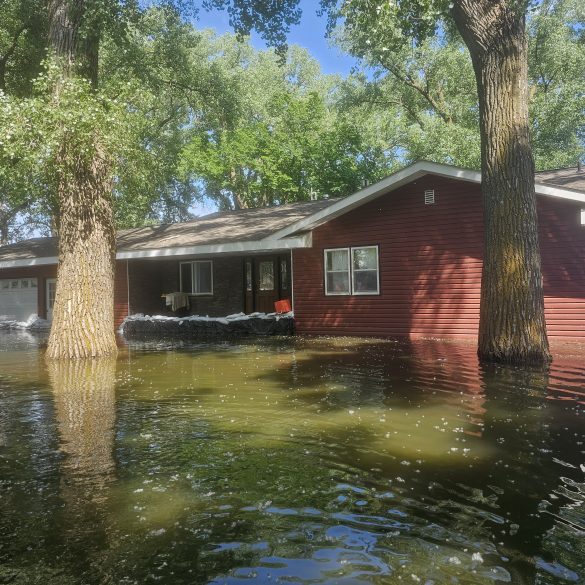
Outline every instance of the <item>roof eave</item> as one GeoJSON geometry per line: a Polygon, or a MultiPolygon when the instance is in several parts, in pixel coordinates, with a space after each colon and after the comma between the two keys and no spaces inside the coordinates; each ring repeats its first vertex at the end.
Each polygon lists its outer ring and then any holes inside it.
{"type": "MultiPolygon", "coordinates": [[[[232,254],[285,251],[298,248],[307,248],[312,246],[312,233],[308,233],[289,238],[277,239],[270,237],[259,240],[243,242],[235,242],[223,244],[213,244],[193,246],[160,248],[156,249],[128,250],[119,250],[116,255],[116,260],[123,260],[157,258],[168,258],[184,256],[210,256],[232,254]]],[[[0,269],[27,267],[56,264],[58,263],[58,257],[48,257],[44,258],[31,258],[0,261],[0,269]]]]}

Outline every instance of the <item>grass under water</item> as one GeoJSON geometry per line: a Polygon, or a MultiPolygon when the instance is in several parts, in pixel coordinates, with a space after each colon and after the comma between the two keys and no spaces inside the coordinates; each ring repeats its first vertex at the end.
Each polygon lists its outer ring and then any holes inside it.
{"type": "Polygon", "coordinates": [[[166,584],[334,583],[347,584],[424,583],[585,583],[585,426],[585,366],[578,356],[558,359],[548,374],[505,367],[479,368],[473,346],[432,342],[397,343],[350,339],[286,339],[211,345],[132,345],[122,350],[117,360],[86,366],[59,364],[48,367],[35,339],[20,335],[0,335],[0,583],[87,584],[161,583],[166,584]]]}

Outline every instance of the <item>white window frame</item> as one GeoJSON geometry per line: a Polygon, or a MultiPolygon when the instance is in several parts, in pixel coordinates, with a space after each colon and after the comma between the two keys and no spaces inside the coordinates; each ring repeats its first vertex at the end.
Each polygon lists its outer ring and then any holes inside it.
{"type": "Polygon", "coordinates": [[[196,272],[194,268],[194,264],[201,264],[205,263],[210,264],[211,270],[211,292],[188,292],[187,294],[190,296],[213,296],[214,287],[213,268],[213,260],[194,260],[190,261],[180,262],[179,270],[180,284],[180,289],[182,293],[183,290],[182,266],[186,264],[191,265],[191,280],[192,278],[191,286],[192,290],[195,290],[195,278],[196,272]]]}
{"type": "Polygon", "coordinates": [[[350,247],[330,248],[324,249],[323,262],[324,275],[325,295],[328,296],[380,296],[380,278],[379,255],[379,245],[369,245],[367,246],[358,246],[350,247]],[[376,249],[376,280],[377,288],[376,292],[368,291],[355,291],[354,284],[353,251],[363,249],[376,249]],[[327,268],[327,253],[334,251],[348,251],[348,264],[349,292],[336,292],[328,290],[327,281],[327,277],[328,273],[327,268]]]}
{"type": "MultiPolygon", "coordinates": [[[[324,270],[325,296],[347,296],[351,295],[351,252],[350,248],[346,247],[344,248],[332,248],[324,249],[324,265],[323,263],[324,270]],[[347,251],[347,255],[348,261],[347,271],[349,283],[349,289],[347,292],[343,292],[329,291],[327,284],[328,279],[327,278],[328,273],[327,268],[327,253],[334,251],[347,251]]],[[[335,272],[342,272],[340,271],[332,271],[335,272]]]]}
{"type": "MultiPolygon", "coordinates": [[[[351,278],[351,287],[352,295],[360,296],[369,295],[380,295],[380,280],[379,257],[379,245],[370,245],[368,246],[356,246],[350,248],[350,256],[351,278]],[[355,291],[354,286],[353,250],[361,250],[364,249],[376,249],[376,292],[368,291],[355,291]]],[[[360,272],[372,271],[372,269],[362,269],[357,271],[360,272]]]]}

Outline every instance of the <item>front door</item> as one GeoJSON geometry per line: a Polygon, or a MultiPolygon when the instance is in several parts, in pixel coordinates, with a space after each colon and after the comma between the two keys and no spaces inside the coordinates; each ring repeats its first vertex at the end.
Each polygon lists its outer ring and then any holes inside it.
{"type": "Polygon", "coordinates": [[[55,300],[56,286],[56,279],[51,278],[46,280],[46,300],[47,320],[52,320],[53,309],[55,300]]]}
{"type": "Polygon", "coordinates": [[[254,272],[255,278],[255,310],[259,312],[268,313],[274,312],[274,304],[279,298],[277,257],[256,257],[254,261],[255,268],[254,272]]]}
{"type": "Polygon", "coordinates": [[[275,311],[274,302],[283,299],[291,299],[290,268],[289,255],[274,256],[267,256],[249,257],[244,260],[244,297],[246,313],[258,312],[271,313],[275,311]]]}

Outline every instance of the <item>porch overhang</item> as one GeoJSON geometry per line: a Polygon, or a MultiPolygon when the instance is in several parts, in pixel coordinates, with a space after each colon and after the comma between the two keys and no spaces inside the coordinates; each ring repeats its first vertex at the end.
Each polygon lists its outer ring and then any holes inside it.
{"type": "Polygon", "coordinates": [[[276,252],[294,249],[312,247],[312,234],[308,232],[303,234],[292,237],[275,239],[267,238],[263,240],[212,244],[180,247],[175,247],[121,251],[117,253],[116,258],[120,260],[157,258],[165,258],[177,256],[209,256],[233,254],[242,254],[258,252],[276,252]]]}
{"type": "MultiPolygon", "coordinates": [[[[278,238],[266,238],[261,240],[212,244],[191,246],[128,250],[119,250],[116,255],[116,260],[146,259],[199,256],[213,256],[218,255],[280,252],[294,249],[312,247],[312,236],[311,231],[294,237],[278,238]]],[[[58,263],[58,257],[48,257],[15,259],[0,262],[0,269],[38,266],[43,265],[53,265],[58,263]]]]}

